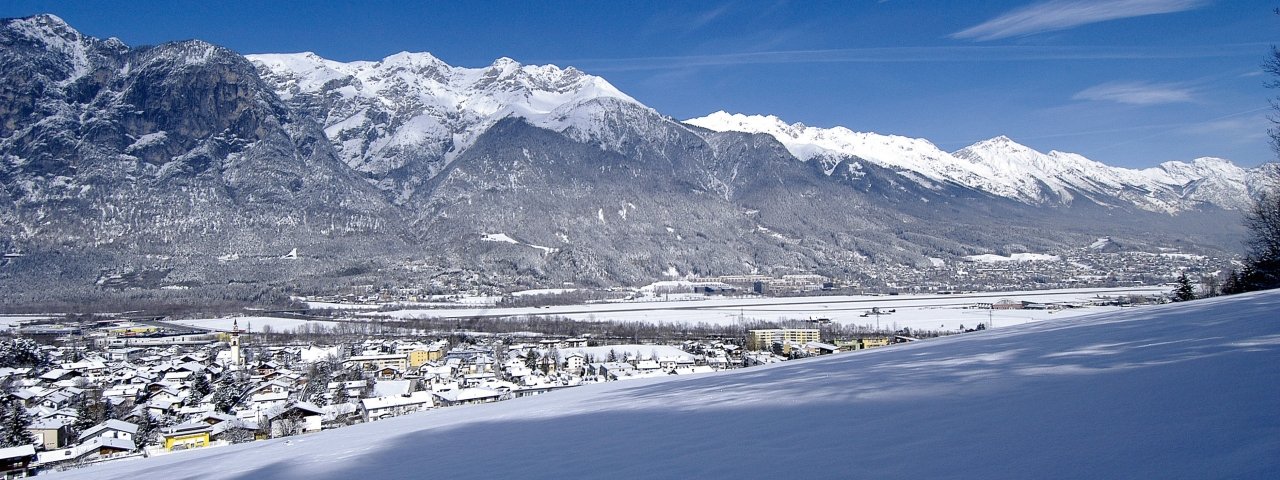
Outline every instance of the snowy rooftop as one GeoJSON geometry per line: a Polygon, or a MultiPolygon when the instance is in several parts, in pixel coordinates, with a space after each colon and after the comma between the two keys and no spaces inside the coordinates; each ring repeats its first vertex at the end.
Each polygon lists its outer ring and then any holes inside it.
{"type": "Polygon", "coordinates": [[[1034,323],[890,347],[697,376],[676,376],[592,385],[482,406],[453,407],[307,435],[100,465],[52,474],[49,478],[250,478],[273,479],[414,478],[424,473],[423,452],[428,452],[431,475],[452,478],[583,478],[604,475],[621,478],[775,478],[856,476],[875,478],[1280,478],[1280,371],[1275,366],[1280,357],[1280,291],[1275,291],[1034,323]]]}

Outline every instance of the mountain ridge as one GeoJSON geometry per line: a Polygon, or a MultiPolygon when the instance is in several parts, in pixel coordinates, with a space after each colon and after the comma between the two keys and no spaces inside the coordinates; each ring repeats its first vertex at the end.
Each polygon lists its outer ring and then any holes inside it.
{"type": "Polygon", "coordinates": [[[1003,135],[977,142],[954,152],[945,152],[925,139],[853,131],[845,127],[820,128],[798,123],[789,124],[775,116],[734,114],[720,111],[706,116],[690,119],[684,122],[718,131],[737,131],[768,134],[777,138],[798,158],[805,161],[825,156],[854,157],[910,171],[934,180],[954,182],[964,186],[1029,204],[1046,203],[1070,204],[1076,197],[1082,196],[1105,205],[1118,199],[1146,210],[1173,214],[1206,203],[1229,210],[1239,210],[1247,206],[1247,200],[1260,184],[1261,169],[1244,169],[1227,160],[1203,156],[1188,162],[1165,162],[1155,167],[1135,169],[1110,166],[1073,153],[1054,151],[1043,153],[1022,145],[1003,135]]]}

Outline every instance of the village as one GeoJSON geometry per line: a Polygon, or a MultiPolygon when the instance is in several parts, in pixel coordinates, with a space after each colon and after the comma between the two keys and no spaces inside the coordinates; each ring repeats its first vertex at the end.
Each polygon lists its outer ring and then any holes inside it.
{"type": "Polygon", "coordinates": [[[110,318],[77,324],[27,325],[0,342],[0,383],[4,391],[0,414],[1,440],[12,446],[0,449],[0,469],[8,479],[102,462],[297,435],[438,408],[503,401],[591,383],[698,374],[780,362],[791,359],[885,346],[910,337],[867,336],[824,343],[822,328],[778,328],[749,330],[744,338],[686,340],[673,344],[609,344],[598,338],[531,335],[453,335],[439,338],[370,336],[345,343],[302,343],[293,338],[251,333],[236,321],[230,331],[189,331],[160,322],[110,318]]]}

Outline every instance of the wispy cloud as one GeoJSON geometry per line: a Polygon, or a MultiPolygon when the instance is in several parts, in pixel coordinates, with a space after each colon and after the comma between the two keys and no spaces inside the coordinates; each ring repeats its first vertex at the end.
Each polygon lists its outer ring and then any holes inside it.
{"type": "Polygon", "coordinates": [[[688,35],[698,31],[710,24],[722,18],[732,10],[732,4],[727,3],[699,13],[690,14],[686,12],[669,11],[656,15],[648,20],[647,24],[637,33],[641,36],[678,35],[688,35]]]}
{"type": "Polygon", "coordinates": [[[1103,101],[1142,106],[1189,102],[1194,101],[1193,92],[1190,88],[1175,84],[1157,84],[1142,82],[1112,82],[1091,87],[1076,93],[1072,98],[1078,100],[1103,101]]]}
{"type": "Polygon", "coordinates": [[[987,46],[979,45],[801,50],[783,50],[697,55],[652,57],[563,59],[536,59],[540,62],[570,65],[592,72],[653,70],[762,64],[959,62],[1061,61],[1216,58],[1248,56],[1256,56],[1256,49],[1267,47],[1267,43],[1192,46],[1173,49],[1165,47],[1052,46],[987,46]]]}
{"type": "Polygon", "coordinates": [[[689,22],[686,26],[686,30],[691,31],[697,30],[713,22],[721,17],[729,11],[730,5],[726,4],[713,9],[691,17],[689,22]]]}
{"type": "Polygon", "coordinates": [[[953,38],[983,41],[1068,29],[1088,24],[1119,19],[1184,11],[1194,9],[1206,4],[1206,0],[1050,0],[1015,9],[990,20],[951,35],[953,38]]]}
{"type": "Polygon", "coordinates": [[[1252,114],[1245,117],[1221,118],[1186,126],[1182,131],[1191,134],[1212,135],[1216,137],[1241,141],[1256,141],[1267,137],[1268,118],[1264,113],[1248,112],[1252,114]]]}

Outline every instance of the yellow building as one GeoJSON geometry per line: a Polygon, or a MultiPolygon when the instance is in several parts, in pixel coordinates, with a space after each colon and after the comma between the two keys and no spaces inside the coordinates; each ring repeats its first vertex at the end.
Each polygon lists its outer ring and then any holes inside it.
{"type": "Polygon", "coordinates": [[[870,348],[888,346],[890,343],[890,337],[869,337],[858,339],[863,349],[870,348]]]}
{"type": "Polygon", "coordinates": [[[752,351],[764,351],[771,350],[774,343],[786,345],[788,341],[800,344],[820,341],[820,331],[816,329],[762,329],[760,330],[750,330],[747,337],[746,348],[752,351]]]}
{"type": "Polygon", "coordinates": [[[889,337],[866,337],[862,338],[857,338],[845,341],[840,341],[835,344],[843,350],[849,351],[880,347],[889,345],[891,340],[889,337]]]}
{"type": "Polygon", "coordinates": [[[439,360],[443,355],[442,349],[437,347],[432,347],[429,349],[419,349],[413,350],[408,353],[409,368],[417,368],[427,362],[439,360]]]}
{"type": "Polygon", "coordinates": [[[106,330],[109,336],[136,336],[149,334],[157,332],[159,328],[145,325],[128,325],[106,330]]]}
{"type": "Polygon", "coordinates": [[[205,447],[209,445],[213,427],[203,422],[191,422],[166,428],[161,431],[164,441],[164,448],[168,451],[205,447]]]}

